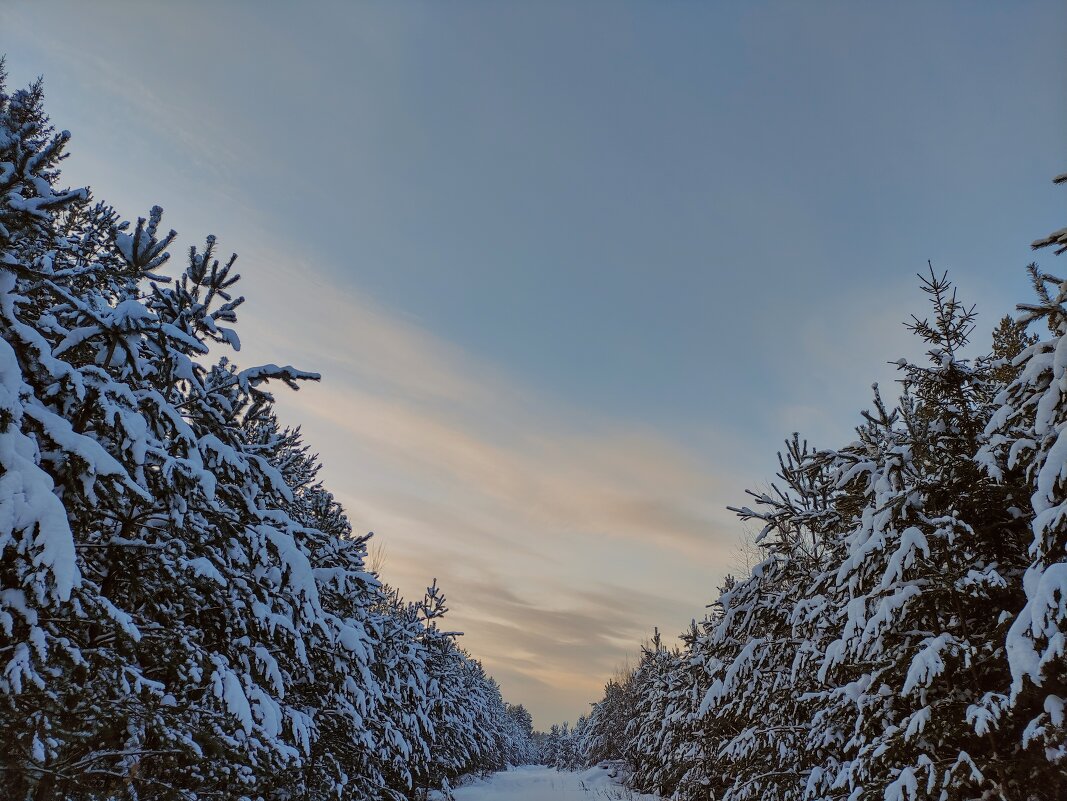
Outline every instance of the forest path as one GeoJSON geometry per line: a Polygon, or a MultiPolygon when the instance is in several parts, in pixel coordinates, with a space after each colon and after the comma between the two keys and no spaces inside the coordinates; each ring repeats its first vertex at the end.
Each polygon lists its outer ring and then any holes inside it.
{"type": "Polygon", "coordinates": [[[558,771],[544,766],[524,766],[495,774],[485,781],[461,787],[454,792],[455,801],[659,801],[654,796],[637,794],[621,786],[602,768],[595,768],[581,772],[558,771]]]}

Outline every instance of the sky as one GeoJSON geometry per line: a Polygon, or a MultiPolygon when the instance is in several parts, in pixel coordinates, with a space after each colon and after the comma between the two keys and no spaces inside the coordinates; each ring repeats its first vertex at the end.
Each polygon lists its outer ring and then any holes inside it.
{"type": "Polygon", "coordinates": [[[180,236],[174,259],[211,232],[241,259],[240,364],[287,363],[323,373],[322,383],[278,395],[281,414],[322,455],[325,482],[343,502],[357,531],[372,531],[384,550],[383,576],[413,598],[436,576],[449,600],[451,627],[497,679],[508,699],[529,706],[539,727],[578,717],[657,626],[670,637],[704,613],[724,575],[743,566],[738,544],[751,535],[726,508],[773,480],[780,443],[794,430],[827,448],[848,443],[876,381],[893,390],[895,359],[922,353],[901,322],[925,311],[916,276],[932,260],[978,308],[980,347],[997,319],[1028,298],[1029,242],[1063,225],[1064,195],[1049,180],[1065,170],[1067,6],[1060,2],[855,4],[642,2],[262,3],[0,2],[0,45],[14,87],[44,75],[47,107],[57,127],[73,132],[63,183],[87,186],[132,220],[157,203],[180,236]]]}

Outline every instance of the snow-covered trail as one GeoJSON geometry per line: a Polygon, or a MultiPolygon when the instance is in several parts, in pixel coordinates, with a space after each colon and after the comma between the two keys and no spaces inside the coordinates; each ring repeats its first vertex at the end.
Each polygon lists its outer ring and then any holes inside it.
{"type": "Polygon", "coordinates": [[[603,768],[595,768],[579,773],[558,771],[544,766],[526,766],[493,775],[487,780],[462,787],[454,792],[455,801],[660,801],[653,796],[634,793],[616,783],[603,768]]]}

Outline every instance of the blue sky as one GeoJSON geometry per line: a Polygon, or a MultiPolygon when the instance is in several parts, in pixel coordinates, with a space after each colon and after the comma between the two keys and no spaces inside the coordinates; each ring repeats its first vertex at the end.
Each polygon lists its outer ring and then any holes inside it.
{"type": "Polygon", "coordinates": [[[577,715],[652,625],[677,632],[713,598],[741,530],[723,507],[772,477],[778,443],[794,429],[830,446],[847,440],[875,380],[892,381],[890,361],[916,350],[900,323],[923,306],[914,276],[930,260],[949,271],[983,314],[982,332],[1027,295],[1028,242],[1062,225],[1063,198],[1049,180],[1064,168],[1067,7],[1060,3],[512,3],[45,3],[0,5],[0,43],[16,86],[44,74],[50,114],[75,135],[65,175],[134,217],[158,202],[187,246],[211,231],[242,257],[244,361],[286,361],[325,373],[324,383],[282,400],[287,420],[301,423],[358,528],[374,529],[386,544],[386,576],[412,595],[435,575],[441,579],[467,646],[484,660],[512,699],[528,703],[540,725],[577,715]]]}

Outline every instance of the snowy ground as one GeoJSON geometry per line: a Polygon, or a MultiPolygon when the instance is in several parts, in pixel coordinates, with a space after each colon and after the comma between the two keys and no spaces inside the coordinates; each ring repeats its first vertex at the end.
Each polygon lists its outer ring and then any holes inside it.
{"type": "Polygon", "coordinates": [[[464,786],[454,792],[455,801],[660,801],[653,796],[634,793],[615,782],[604,768],[594,768],[580,773],[572,772],[562,772],[542,766],[526,766],[495,774],[489,779],[464,786]]]}

